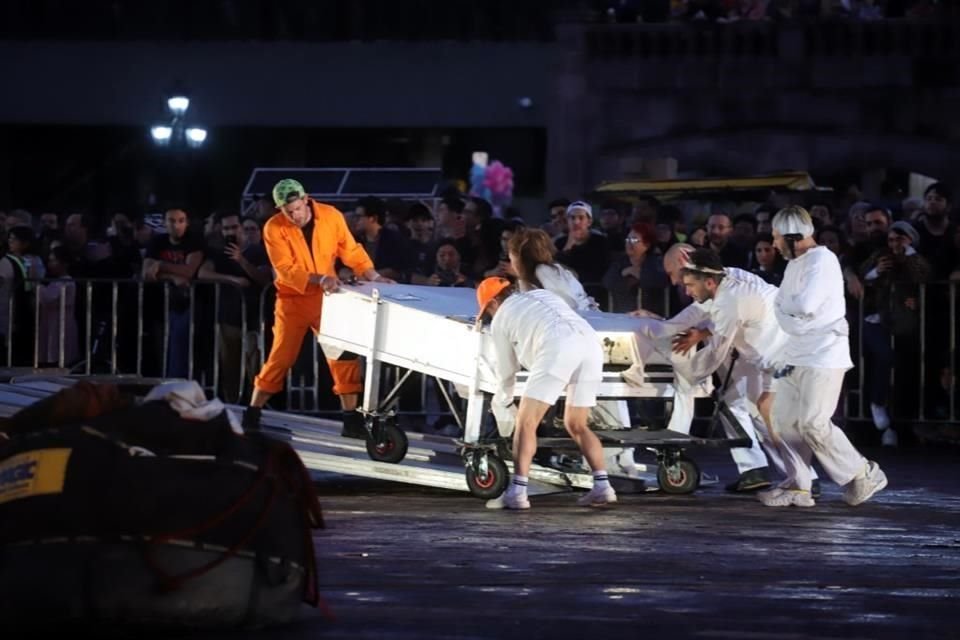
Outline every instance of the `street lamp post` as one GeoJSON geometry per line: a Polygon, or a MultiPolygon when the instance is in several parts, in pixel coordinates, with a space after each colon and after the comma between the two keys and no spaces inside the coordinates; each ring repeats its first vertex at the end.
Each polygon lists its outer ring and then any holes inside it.
{"type": "Polygon", "coordinates": [[[150,130],[152,139],[158,146],[185,145],[191,148],[200,148],[206,140],[208,133],[206,129],[194,126],[189,128],[186,124],[185,116],[190,104],[190,99],[182,95],[175,95],[167,99],[167,107],[171,117],[170,121],[166,124],[153,125],[150,130]]]}

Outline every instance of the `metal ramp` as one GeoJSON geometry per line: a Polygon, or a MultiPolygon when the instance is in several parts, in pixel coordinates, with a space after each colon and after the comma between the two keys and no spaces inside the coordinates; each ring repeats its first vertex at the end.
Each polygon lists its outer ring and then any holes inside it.
{"type": "MultiPolygon", "coordinates": [[[[354,476],[466,492],[467,488],[463,463],[453,439],[408,431],[409,448],[406,457],[401,463],[393,464],[371,460],[366,452],[365,441],[340,437],[341,424],[336,421],[274,411],[263,411],[262,428],[273,437],[290,441],[308,469],[312,471],[354,476]]],[[[6,417],[33,403],[75,383],[79,378],[35,376],[25,376],[0,385],[0,416],[6,417]]],[[[535,465],[530,472],[529,494],[536,495],[568,491],[574,488],[590,489],[593,477],[584,473],[568,473],[535,465]]],[[[243,407],[234,405],[230,409],[242,413],[243,407]]],[[[643,483],[637,483],[640,491],[643,483]]]]}

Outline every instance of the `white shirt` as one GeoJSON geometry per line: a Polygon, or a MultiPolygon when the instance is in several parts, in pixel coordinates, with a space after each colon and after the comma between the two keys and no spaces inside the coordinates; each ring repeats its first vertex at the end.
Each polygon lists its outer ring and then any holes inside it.
{"type": "Polygon", "coordinates": [[[816,246],[797,258],[788,261],[783,280],[775,300],[775,310],[778,323],[790,337],[783,350],[781,358],[785,364],[818,368],[848,369],[852,367],[849,344],[849,329],[845,316],[844,281],[838,258],[826,247],[816,246]]]}
{"type": "Polygon", "coordinates": [[[701,379],[712,374],[727,357],[732,347],[737,350],[744,361],[763,369],[773,368],[788,337],[782,330],[775,315],[774,304],[778,289],[754,274],[735,268],[728,268],[707,311],[712,322],[712,332],[715,337],[708,348],[700,351],[694,356],[692,369],[695,379],[701,379]]]}
{"type": "MultiPolygon", "coordinates": [[[[543,289],[553,292],[565,301],[572,309],[581,311],[596,309],[597,305],[594,299],[588,295],[575,275],[569,270],[558,264],[551,265],[543,263],[536,266],[535,274],[543,289]]],[[[521,291],[526,292],[534,290],[531,284],[521,280],[520,285],[521,291]]]]}
{"type": "Polygon", "coordinates": [[[495,375],[498,385],[492,402],[502,406],[512,402],[516,374],[522,369],[531,370],[537,362],[549,364],[551,353],[565,348],[564,342],[575,336],[591,336],[598,341],[595,332],[588,322],[574,311],[557,295],[544,289],[535,289],[528,292],[518,293],[509,296],[495,313],[491,326],[491,336],[496,357],[495,375]]]}

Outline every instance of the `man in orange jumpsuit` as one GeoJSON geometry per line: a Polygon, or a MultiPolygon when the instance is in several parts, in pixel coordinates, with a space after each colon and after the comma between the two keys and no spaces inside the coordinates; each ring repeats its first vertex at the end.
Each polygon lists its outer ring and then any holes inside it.
{"type": "MultiPolygon", "coordinates": [[[[316,202],[308,197],[302,185],[294,179],[283,179],[273,188],[273,198],[278,210],[265,224],[262,233],[268,256],[275,272],[276,302],[273,346],[266,362],[254,381],[254,390],[243,420],[244,429],[259,429],[261,409],[270,397],[281,390],[287,373],[296,361],[308,329],[318,330],[324,294],[336,292],[342,283],[336,276],[335,262],[338,258],[360,278],[377,282],[393,282],[378,274],[363,247],[355,242],[342,213],[334,207],[316,202]]],[[[364,438],[363,416],[356,411],[361,384],[360,362],[355,359],[328,360],[334,383],[333,392],[339,396],[344,414],[343,436],[364,438]]]]}

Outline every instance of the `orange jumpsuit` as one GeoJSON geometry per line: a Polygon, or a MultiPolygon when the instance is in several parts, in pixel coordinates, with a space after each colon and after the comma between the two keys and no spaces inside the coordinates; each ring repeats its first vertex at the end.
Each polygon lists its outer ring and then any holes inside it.
{"type": "MultiPolygon", "coordinates": [[[[309,284],[309,275],[315,273],[335,277],[335,264],[337,257],[358,276],[374,266],[363,247],[355,241],[341,212],[334,207],[316,202],[311,199],[308,203],[313,213],[312,255],[307,246],[302,229],[290,221],[282,212],[278,212],[267,221],[263,229],[263,238],[270,261],[274,269],[277,294],[275,309],[274,340],[268,359],[254,381],[255,388],[273,394],[281,390],[287,373],[296,361],[308,328],[318,332],[324,292],[320,286],[309,284]]],[[[328,360],[334,383],[333,391],[337,395],[360,393],[362,387],[359,360],[328,360]]]]}

